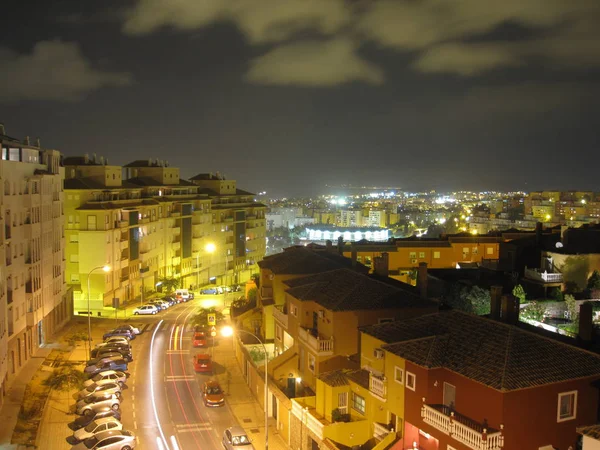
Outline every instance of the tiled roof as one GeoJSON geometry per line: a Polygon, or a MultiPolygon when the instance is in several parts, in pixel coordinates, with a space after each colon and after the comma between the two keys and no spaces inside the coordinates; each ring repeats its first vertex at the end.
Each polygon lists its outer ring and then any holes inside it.
{"type": "Polygon", "coordinates": [[[275,274],[311,274],[329,271],[344,267],[351,267],[352,263],[351,260],[338,255],[322,251],[316,251],[303,247],[291,247],[283,252],[264,259],[258,263],[259,267],[270,270],[275,274]]]}
{"type": "Polygon", "coordinates": [[[318,378],[322,381],[327,385],[333,387],[337,387],[344,386],[349,384],[346,375],[347,370],[336,370],[327,372],[320,374],[318,378]]]}
{"type": "Polygon", "coordinates": [[[180,179],[178,184],[165,184],[160,181],[155,179],[151,177],[134,177],[127,180],[131,184],[138,186],[166,187],[170,188],[175,187],[181,187],[196,186],[196,185],[186,180],[180,179]]]}
{"type": "Polygon", "coordinates": [[[295,298],[305,301],[314,301],[329,311],[344,311],[386,309],[402,307],[436,307],[437,303],[423,299],[416,295],[409,292],[381,282],[364,275],[348,269],[338,269],[305,277],[285,280],[284,284],[291,287],[285,291],[295,298]]]}
{"type": "Polygon", "coordinates": [[[457,311],[447,311],[389,323],[362,327],[361,331],[385,342],[384,349],[423,367],[432,368],[445,368],[498,390],[510,391],[580,378],[600,376],[600,356],[554,340],[497,321],[457,311]]]}
{"type": "Polygon", "coordinates": [[[346,372],[347,379],[352,381],[364,388],[369,389],[369,371],[362,369],[358,369],[356,370],[350,370],[346,372]]]}
{"type": "Polygon", "coordinates": [[[128,182],[128,180],[124,180],[121,186],[107,186],[91,178],[85,177],[79,178],[70,178],[64,180],[64,189],[81,190],[88,189],[101,190],[112,191],[110,190],[129,189],[141,189],[141,187],[128,182]]]}
{"type": "Polygon", "coordinates": [[[581,434],[581,435],[589,437],[596,440],[600,440],[600,424],[595,424],[597,425],[593,425],[582,427],[580,427],[576,429],[577,433],[581,434]]]}

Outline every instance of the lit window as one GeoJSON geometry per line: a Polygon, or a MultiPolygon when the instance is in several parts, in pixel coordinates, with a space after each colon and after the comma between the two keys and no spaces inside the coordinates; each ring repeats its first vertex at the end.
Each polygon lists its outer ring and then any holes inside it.
{"type": "Polygon", "coordinates": [[[352,393],[352,409],[364,415],[366,410],[366,403],[364,398],[357,394],[356,393],[352,393]]]}
{"type": "Polygon", "coordinates": [[[419,252],[419,258],[425,258],[425,252],[419,252]]]}
{"type": "Polygon", "coordinates": [[[416,378],[415,374],[408,372],[406,372],[406,387],[414,391],[415,391],[416,385],[416,378]]]}
{"type": "Polygon", "coordinates": [[[441,256],[439,251],[434,251],[433,254],[433,258],[436,259],[440,259],[441,256]]]}
{"type": "Polygon", "coordinates": [[[558,396],[558,401],[557,422],[560,422],[568,420],[575,419],[576,415],[577,403],[577,391],[569,391],[571,392],[560,393],[558,396]]]}
{"type": "Polygon", "coordinates": [[[394,374],[394,378],[396,382],[400,384],[404,384],[404,370],[401,368],[396,366],[395,369],[394,374]]]}
{"type": "Polygon", "coordinates": [[[416,252],[411,252],[410,251],[409,256],[411,259],[415,259],[416,257],[416,252]]]}
{"type": "Polygon", "coordinates": [[[487,247],[486,252],[489,256],[490,255],[494,253],[494,251],[493,247],[487,247]]]}

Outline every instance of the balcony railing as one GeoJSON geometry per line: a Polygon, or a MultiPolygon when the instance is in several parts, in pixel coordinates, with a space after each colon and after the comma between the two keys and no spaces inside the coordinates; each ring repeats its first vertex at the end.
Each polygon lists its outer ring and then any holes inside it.
{"type": "Polygon", "coordinates": [[[313,433],[322,441],[324,438],[324,419],[316,418],[314,409],[315,405],[315,397],[303,397],[305,398],[292,399],[292,413],[313,433]]]}
{"type": "Polygon", "coordinates": [[[504,446],[503,425],[501,425],[499,431],[485,426],[467,417],[454,412],[450,408],[445,405],[426,405],[423,397],[423,404],[421,410],[421,416],[424,422],[439,430],[468,447],[474,450],[499,450],[504,446]]]}
{"type": "Polygon", "coordinates": [[[273,297],[273,291],[272,287],[269,287],[261,286],[260,291],[260,296],[261,300],[268,299],[272,299],[273,297]]]}
{"type": "Polygon", "coordinates": [[[387,396],[387,382],[384,377],[378,377],[371,373],[369,375],[369,388],[371,393],[383,400],[385,400],[387,396]]]}
{"type": "Polygon", "coordinates": [[[276,305],[274,309],[273,310],[273,316],[283,327],[287,329],[288,325],[288,314],[283,305],[276,305]]]}
{"type": "Polygon", "coordinates": [[[129,224],[128,221],[115,221],[115,228],[124,228],[128,227],[129,224]]]}
{"type": "Polygon", "coordinates": [[[563,277],[562,273],[549,273],[546,271],[542,272],[538,269],[530,269],[526,267],[524,273],[525,277],[534,280],[545,283],[563,283],[563,277]]]}
{"type": "Polygon", "coordinates": [[[298,327],[298,336],[300,340],[305,342],[311,349],[321,356],[332,355],[334,351],[334,344],[333,337],[328,339],[324,339],[318,336],[314,337],[312,331],[302,327],[298,327]]]}

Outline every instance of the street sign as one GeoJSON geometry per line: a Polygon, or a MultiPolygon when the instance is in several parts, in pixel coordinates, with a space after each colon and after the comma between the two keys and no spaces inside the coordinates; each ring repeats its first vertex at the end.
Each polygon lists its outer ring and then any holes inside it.
{"type": "Polygon", "coordinates": [[[215,337],[217,333],[216,332],[216,328],[214,325],[211,329],[211,336],[214,337],[215,337]]]}
{"type": "Polygon", "coordinates": [[[217,325],[216,324],[216,314],[208,314],[207,317],[208,321],[208,325],[211,326],[217,325]]]}

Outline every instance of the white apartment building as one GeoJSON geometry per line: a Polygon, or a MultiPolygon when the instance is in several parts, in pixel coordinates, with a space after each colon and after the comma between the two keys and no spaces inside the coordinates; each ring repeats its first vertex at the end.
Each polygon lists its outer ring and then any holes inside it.
{"type": "Polygon", "coordinates": [[[61,156],[58,151],[41,149],[38,143],[32,146],[27,137],[23,142],[5,135],[4,127],[0,125],[1,158],[0,163],[0,369],[0,405],[2,405],[8,386],[39,347],[71,317],[71,306],[65,288],[64,270],[65,266],[64,241],[63,188],[64,171],[61,165],[61,156]]]}

